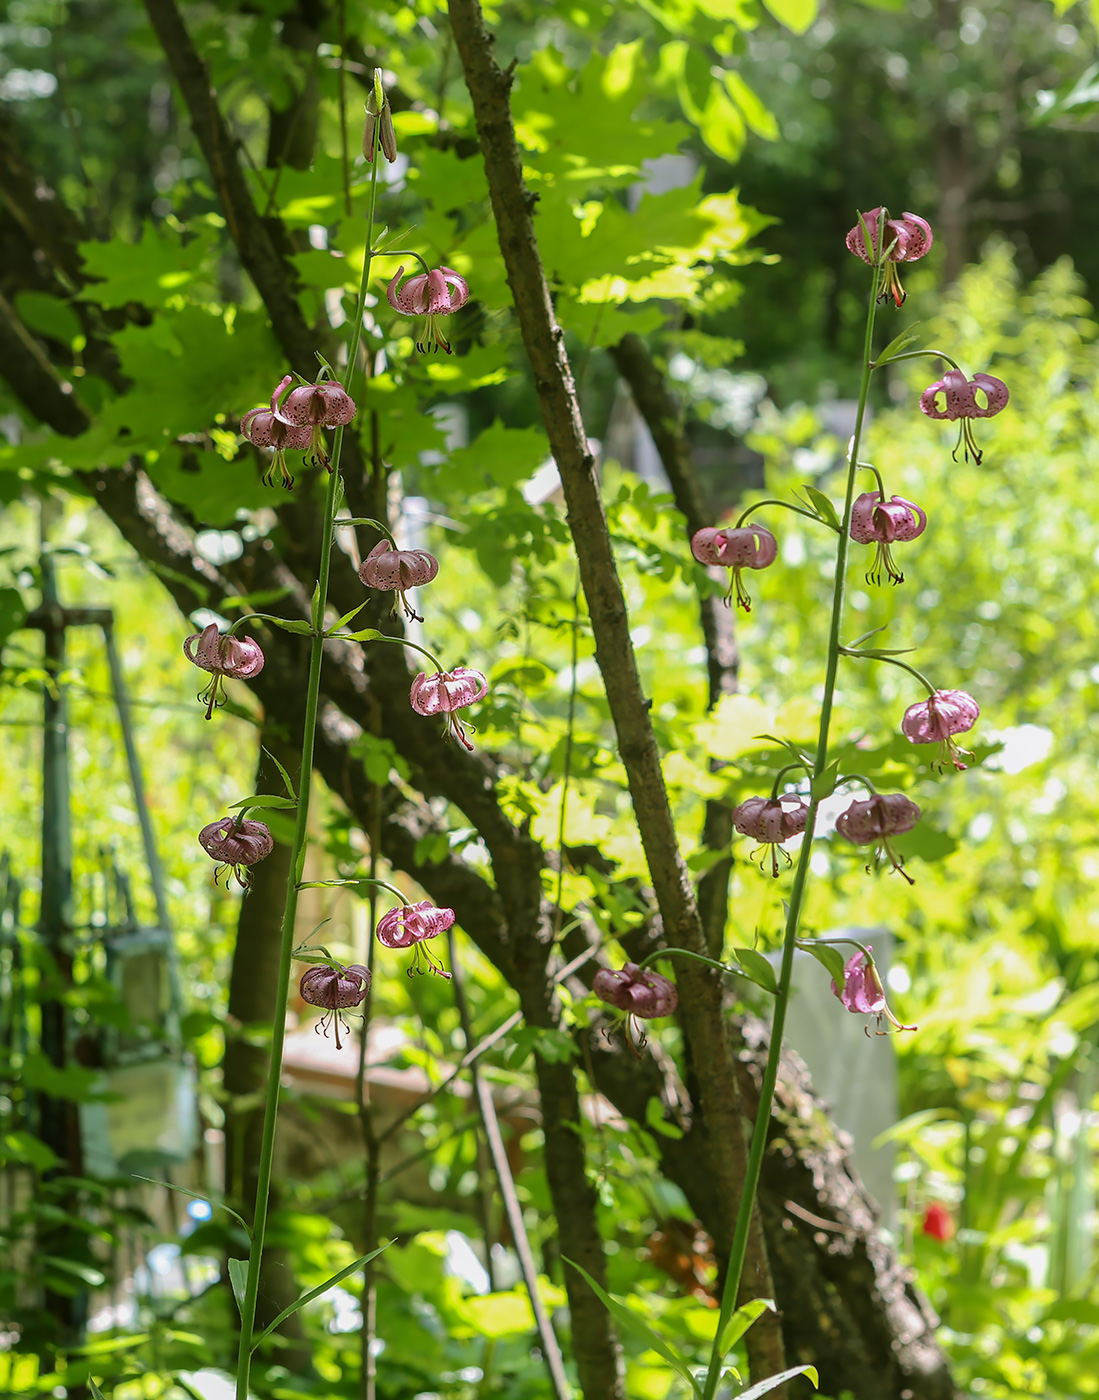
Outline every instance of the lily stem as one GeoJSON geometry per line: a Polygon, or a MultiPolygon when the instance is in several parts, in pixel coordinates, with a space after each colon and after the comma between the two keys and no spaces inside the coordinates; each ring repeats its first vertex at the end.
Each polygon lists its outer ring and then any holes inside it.
{"type": "MultiPolygon", "coordinates": [[[[297,812],[282,925],[276,1001],[274,1010],[260,1161],[258,1169],[251,1245],[244,1296],[240,1304],[241,1324],[236,1381],[236,1400],[248,1400],[253,1339],[262,1259],[266,1236],[290,980],[299,889],[304,871],[324,640],[322,624],[328,593],[335,516],[342,496],[340,469],[344,427],[336,428],[326,489],[311,644],[302,743],[297,812]]],[[[362,330],[362,320],[371,263],[371,246],[376,205],[378,161],[373,162],[365,258],[348,353],[344,387],[350,389],[355,373],[362,330]]]]}
{"type": "MultiPolygon", "coordinates": [[[[788,905],[782,956],[768,1052],[723,1289],[720,1313],[705,1383],[703,1400],[714,1400],[722,1370],[724,1334],[736,1306],[769,1127],[780,1062],[783,1033],[790,996],[794,955],[806,890],[817,810],[821,799],[812,794],[788,905]]],[[[850,525],[861,439],[872,371],[873,334],[883,265],[875,264],[865,330],[862,374],[855,425],[849,453],[846,493],[837,551],[825,679],[813,773],[813,789],[828,765],[829,737],[841,648],[840,639],[844,601],[850,525]]]]}

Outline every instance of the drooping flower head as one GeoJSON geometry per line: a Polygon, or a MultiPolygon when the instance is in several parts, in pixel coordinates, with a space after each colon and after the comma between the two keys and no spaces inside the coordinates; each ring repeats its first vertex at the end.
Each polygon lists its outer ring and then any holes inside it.
{"type": "MultiPolygon", "coordinates": [[[[888,1006],[884,988],[872,957],[866,955],[861,949],[845,963],[843,988],[839,989],[833,979],[831,986],[833,994],[839,998],[846,1009],[855,1014],[874,1015],[876,1022],[875,1034],[888,1034],[890,1026],[898,1030],[915,1030],[916,1026],[906,1026],[899,1021],[888,1006]]],[[[865,1027],[866,1035],[870,1034],[869,1028],[865,1027]]],[[[868,944],[867,953],[873,954],[868,944]]]]}
{"type": "MultiPolygon", "coordinates": [[[[281,473],[282,484],[288,489],[293,489],[294,479],[286,463],[285,454],[286,450],[305,450],[310,444],[312,433],[310,426],[294,426],[279,420],[269,407],[258,407],[251,410],[242,417],[240,425],[241,434],[256,447],[272,450],[272,461],[262,479],[265,485],[272,486],[276,485],[276,473],[281,473]]],[[[282,383],[290,383],[289,376],[282,383]]]]}
{"type": "Polygon", "coordinates": [[[620,970],[601,969],[595,973],[592,990],[599,999],[624,1013],[627,1043],[636,1055],[646,1043],[646,1036],[638,1021],[671,1015],[678,1005],[678,995],[674,982],[661,974],[627,961],[620,970]]]}
{"type": "Polygon", "coordinates": [[[726,528],[707,527],[695,533],[691,541],[692,553],[697,560],[705,565],[730,567],[732,571],[730,586],[725,599],[727,605],[734,590],[738,605],[749,613],[751,609],[751,600],[742,582],[742,570],[746,568],[757,570],[770,566],[777,558],[777,541],[770,531],[759,525],[726,528]]]}
{"type": "Polygon", "coordinates": [[[398,286],[405,270],[402,264],[388,286],[387,297],[391,306],[405,316],[425,318],[415,343],[418,351],[442,349],[451,354],[451,346],[441,328],[439,318],[457,312],[469,301],[469,288],[464,278],[451,268],[445,267],[410,276],[403,286],[398,286]]]}
{"type": "Polygon", "coordinates": [[[878,299],[884,301],[890,294],[899,308],[907,295],[901,286],[896,263],[918,260],[929,251],[933,244],[933,233],[927,220],[907,212],[899,219],[889,219],[886,210],[880,206],[865,213],[847,235],[846,247],[868,264],[876,264],[884,254],[885,281],[878,299]],[[863,222],[871,240],[868,248],[863,228],[863,222]]]}
{"type": "Polygon", "coordinates": [[[926,526],[926,515],[920,507],[905,499],[894,495],[889,502],[883,502],[881,491],[862,493],[853,504],[850,526],[850,537],[860,543],[877,543],[874,562],[866,574],[867,582],[881,583],[883,571],[892,583],[904,582],[904,574],[895,566],[890,547],[895,541],[910,541],[922,534],[926,526]]]}
{"type": "Polygon", "coordinates": [[[1007,385],[999,379],[984,373],[975,374],[972,380],[967,381],[963,372],[957,369],[950,369],[942,377],[922,392],[919,409],[926,415],[937,420],[961,421],[959,437],[952,454],[955,460],[958,447],[963,445],[965,460],[971,457],[978,466],[982,461],[982,453],[977,447],[973,433],[972,419],[994,417],[1008,404],[1010,396],[1007,385]],[[979,394],[984,400],[983,405],[978,398],[979,394]]]}
{"type": "Polygon", "coordinates": [[[953,1216],[948,1207],[938,1202],[932,1202],[926,1208],[921,1223],[922,1234],[937,1241],[944,1243],[952,1239],[955,1233],[955,1225],[953,1216]]]}
{"type": "Polygon", "coordinates": [[[361,965],[344,966],[338,963],[327,966],[319,965],[311,967],[303,974],[299,985],[300,995],[307,1003],[324,1008],[325,1012],[314,1028],[327,1036],[329,1021],[334,1026],[336,1049],[341,1050],[340,1029],[349,1030],[341,1010],[360,1005],[369,991],[372,979],[369,969],[361,965]]]}
{"type": "Polygon", "coordinates": [[[413,904],[399,906],[383,915],[377,922],[376,935],[383,946],[392,949],[415,948],[414,960],[407,970],[409,976],[428,971],[448,979],[452,975],[444,969],[440,961],[424,943],[450,928],[455,922],[456,914],[451,908],[433,906],[428,900],[413,904]],[[421,955],[427,967],[421,967],[421,955]]]}
{"type": "Polygon", "coordinates": [[[262,671],[265,658],[259,645],[252,639],[220,634],[216,623],[211,623],[199,633],[190,636],[182,643],[185,654],[192,663],[211,674],[211,680],[197,697],[207,704],[206,718],[210,719],[214,708],[224,702],[223,678],[250,679],[262,671]]]}
{"type": "Polygon", "coordinates": [[[405,614],[412,621],[423,621],[409,605],[405,590],[432,582],[438,572],[438,561],[427,551],[398,549],[388,541],[381,541],[371,549],[358,571],[362,584],[384,591],[396,591],[405,614]]]}
{"type": "Polygon", "coordinates": [[[854,801],[836,821],[837,832],[855,845],[869,845],[874,847],[872,862],[866,867],[868,871],[884,857],[888,858],[893,868],[911,885],[915,881],[905,872],[903,859],[891,843],[891,837],[911,830],[921,818],[921,808],[902,794],[874,794],[870,798],[854,801]]]}
{"type": "MultiPolygon", "coordinates": [[[[732,818],[737,831],[760,842],[760,846],[751,854],[760,856],[760,866],[762,870],[769,845],[772,874],[776,879],[779,873],[778,858],[780,844],[793,836],[804,832],[809,810],[803,799],[792,795],[786,795],[780,798],[751,797],[733,809],[732,818]]],[[[793,860],[787,852],[781,851],[788,866],[793,860]]]]}
{"type": "Polygon", "coordinates": [[[926,700],[913,704],[906,710],[901,723],[902,732],[914,744],[941,744],[941,755],[931,762],[931,767],[937,771],[943,771],[950,765],[962,772],[967,766],[959,756],[973,757],[971,752],[960,748],[952,736],[972,729],[980,714],[979,705],[971,695],[961,690],[937,690],[926,700]]]}
{"type": "Polygon", "coordinates": [[[466,736],[464,723],[457,719],[454,712],[483,698],[487,693],[488,687],[486,677],[475,669],[459,666],[450,671],[438,672],[431,676],[421,671],[415,678],[410,689],[410,704],[416,712],[423,715],[447,714],[445,737],[454,736],[471,753],[474,746],[466,736]]]}
{"type": "Polygon", "coordinates": [[[221,862],[215,872],[215,883],[224,872],[228,886],[230,874],[234,875],[241,886],[246,888],[248,884],[246,869],[268,856],[274,847],[274,839],[264,822],[243,817],[228,816],[204,827],[198,834],[199,843],[214,860],[221,862]]]}
{"type": "Polygon", "coordinates": [[[313,384],[303,385],[287,390],[293,378],[287,374],[272,394],[271,410],[275,418],[280,422],[309,432],[307,461],[330,469],[329,457],[322,429],[345,426],[353,420],[357,410],[354,402],[336,379],[323,379],[313,384]]]}

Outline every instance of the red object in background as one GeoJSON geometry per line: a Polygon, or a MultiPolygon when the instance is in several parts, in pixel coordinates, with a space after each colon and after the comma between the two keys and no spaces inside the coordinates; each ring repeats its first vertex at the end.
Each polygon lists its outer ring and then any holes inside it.
{"type": "Polygon", "coordinates": [[[949,1241],[955,1235],[955,1226],[953,1218],[948,1208],[940,1203],[932,1203],[927,1208],[923,1216],[922,1227],[923,1234],[941,1242],[949,1241]]]}

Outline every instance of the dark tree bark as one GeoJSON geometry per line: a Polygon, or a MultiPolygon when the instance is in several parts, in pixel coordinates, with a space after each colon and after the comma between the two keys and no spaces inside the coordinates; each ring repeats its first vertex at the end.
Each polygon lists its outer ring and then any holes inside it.
{"type": "MultiPolygon", "coordinates": [[[[631,640],[628,616],[595,468],[560,327],[556,323],[532,217],[533,200],[522,179],[522,163],[510,111],[511,75],[498,68],[478,0],[449,0],[451,24],[473,106],[499,242],[549,441],[561,478],[571,532],[596,645],[596,653],[667,943],[703,954],[708,946],[685,862],[680,851],[657,746],[631,640]]],[[[703,1112],[711,1126],[711,1165],[719,1181],[724,1219],[715,1239],[719,1253],[727,1255],[746,1169],[747,1147],[741,1103],[723,1028],[720,980],[713,970],[693,960],[681,960],[677,969],[681,1022],[703,1112]]],[[[753,1377],[760,1379],[785,1369],[780,1330],[776,1318],[767,1313],[747,1335],[753,1377]]],[[[739,1301],[772,1295],[762,1232],[756,1209],[749,1241],[749,1257],[739,1301]]],[[[596,1305],[578,1284],[572,1313],[596,1305]]]]}

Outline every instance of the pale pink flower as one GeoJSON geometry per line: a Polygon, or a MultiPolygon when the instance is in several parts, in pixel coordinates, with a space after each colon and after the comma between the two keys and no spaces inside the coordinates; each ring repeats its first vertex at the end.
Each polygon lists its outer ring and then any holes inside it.
{"type": "Polygon", "coordinates": [[[396,591],[406,616],[413,621],[423,621],[408,604],[406,590],[432,582],[438,572],[438,562],[432,554],[423,550],[399,550],[388,541],[382,541],[373,547],[359,568],[359,576],[363,584],[382,591],[396,591]]]}
{"type": "MultiPolygon", "coordinates": [[[[753,854],[759,854],[761,870],[766,857],[765,848],[770,845],[772,873],[777,879],[779,846],[793,836],[804,832],[809,810],[802,799],[792,794],[779,798],[751,797],[733,809],[732,818],[737,831],[758,841],[760,845],[753,854]]],[[[790,864],[792,859],[786,852],[781,851],[786,863],[790,864]]]]}
{"type": "Polygon", "coordinates": [[[341,1014],[343,1009],[360,1005],[369,991],[372,978],[369,969],[361,965],[344,966],[338,963],[327,966],[312,966],[304,973],[299,984],[300,995],[307,1003],[324,1008],[325,1012],[316,1025],[314,1030],[327,1036],[329,1020],[334,1025],[336,1049],[340,1051],[340,1028],[349,1029],[341,1014]]]}
{"type": "Polygon", "coordinates": [[[416,340],[417,351],[440,348],[451,354],[451,346],[440,326],[439,318],[457,312],[469,301],[469,288],[464,278],[451,268],[445,267],[410,276],[403,286],[398,286],[405,270],[402,264],[387,288],[387,297],[391,306],[405,316],[425,318],[416,340]]]}
{"type": "Polygon", "coordinates": [[[272,394],[271,409],[276,419],[285,424],[309,430],[308,460],[330,469],[329,457],[323,435],[323,429],[345,426],[352,421],[357,411],[355,403],[336,379],[326,379],[310,385],[300,385],[285,393],[292,380],[292,376],[286,375],[272,394]]]}
{"type": "Polygon", "coordinates": [[[770,531],[759,525],[726,528],[707,527],[695,533],[691,541],[692,553],[699,562],[707,565],[728,567],[733,571],[726,602],[735,590],[738,605],[749,613],[751,609],[751,600],[742,582],[742,570],[746,568],[756,570],[769,567],[777,558],[777,541],[770,531]]]}
{"type": "Polygon", "coordinates": [[[473,752],[473,745],[466,736],[463,723],[456,718],[454,712],[478,701],[487,694],[488,686],[486,677],[475,669],[459,666],[448,672],[438,672],[431,676],[421,671],[415,678],[410,689],[410,703],[416,712],[423,715],[447,714],[446,736],[453,734],[466,749],[473,752]]]}
{"type": "Polygon", "coordinates": [[[432,973],[449,979],[451,974],[445,971],[438,959],[429,948],[422,946],[426,940],[431,940],[454,925],[456,916],[454,909],[433,906],[429,901],[422,901],[415,904],[399,906],[383,915],[377,922],[376,935],[383,946],[393,949],[415,948],[414,961],[407,970],[409,976],[425,971],[420,965],[421,955],[432,973]]]}
{"type": "Polygon", "coordinates": [[[211,718],[213,709],[224,702],[223,678],[250,679],[262,672],[265,658],[260,646],[253,639],[220,634],[216,623],[211,623],[199,633],[190,636],[182,643],[185,654],[192,663],[211,674],[212,679],[199,695],[199,699],[207,703],[206,718],[211,718]]]}
{"type": "Polygon", "coordinates": [[[884,856],[888,858],[894,870],[898,871],[911,885],[915,881],[905,872],[903,859],[891,843],[891,837],[911,830],[920,819],[921,813],[920,807],[902,794],[874,794],[867,799],[856,800],[837,818],[836,827],[840,835],[856,845],[873,845],[875,865],[884,856]]]}
{"type": "MultiPolygon", "coordinates": [[[[833,994],[839,998],[846,1009],[856,1014],[872,1015],[876,1018],[876,1034],[888,1034],[888,1027],[881,1028],[884,1020],[897,1030],[914,1031],[917,1027],[903,1025],[889,1008],[884,989],[873,960],[860,949],[845,965],[843,989],[838,988],[834,980],[831,984],[833,994]]],[[[868,945],[867,952],[872,953],[868,945]]]]}
{"type": "Polygon", "coordinates": [[[983,457],[973,437],[972,419],[994,417],[1008,404],[1010,396],[1007,385],[999,379],[984,373],[975,374],[972,380],[967,381],[963,372],[957,369],[951,369],[921,393],[920,410],[929,417],[938,420],[961,421],[959,437],[952,454],[956,460],[957,446],[963,446],[966,460],[971,456],[979,466],[983,457]],[[985,398],[983,406],[978,400],[978,392],[985,398]]]}
{"type": "Polygon", "coordinates": [[[248,879],[244,871],[270,854],[274,846],[274,840],[268,827],[261,821],[240,817],[228,816],[204,827],[198,835],[199,842],[208,855],[221,863],[215,872],[215,883],[224,871],[228,882],[230,871],[242,887],[247,887],[248,879]]]}
{"type": "Polygon", "coordinates": [[[900,219],[889,219],[885,210],[880,206],[861,215],[870,236],[870,247],[867,246],[862,224],[858,222],[848,233],[846,243],[847,249],[869,264],[876,264],[884,249],[886,277],[879,301],[891,295],[899,308],[907,295],[901,286],[895,263],[913,261],[923,257],[933,245],[933,233],[927,221],[916,215],[906,212],[900,219]]]}
{"type": "MultiPolygon", "coordinates": [[[[311,427],[290,425],[278,419],[269,407],[259,407],[251,410],[241,418],[240,431],[248,441],[259,448],[272,450],[272,463],[262,477],[264,484],[271,486],[275,485],[276,472],[281,473],[282,483],[289,489],[293,489],[294,479],[286,463],[285,454],[286,450],[303,450],[309,446],[312,435],[311,427]]],[[[289,376],[282,383],[290,383],[289,376]]]]}
{"type": "Polygon", "coordinates": [[[901,729],[910,742],[917,744],[937,743],[942,745],[941,756],[931,763],[932,768],[943,769],[950,763],[957,771],[964,771],[967,765],[959,759],[960,753],[972,758],[971,752],[960,748],[953,739],[953,735],[971,730],[980,715],[979,705],[971,695],[961,690],[940,690],[933,693],[927,700],[915,703],[906,710],[901,723],[901,729]]]}
{"type": "Polygon", "coordinates": [[[881,492],[875,491],[861,494],[853,504],[850,526],[850,537],[859,543],[877,543],[877,550],[873,564],[866,574],[867,581],[880,584],[883,571],[893,583],[904,582],[904,576],[895,566],[890,548],[892,542],[913,540],[922,534],[926,526],[926,515],[920,507],[905,499],[894,495],[889,502],[883,502],[881,492]]]}

